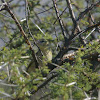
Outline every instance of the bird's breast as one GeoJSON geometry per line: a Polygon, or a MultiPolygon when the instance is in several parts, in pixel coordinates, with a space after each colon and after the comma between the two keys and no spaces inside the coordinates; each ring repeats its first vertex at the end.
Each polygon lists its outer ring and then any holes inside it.
{"type": "Polygon", "coordinates": [[[45,54],[47,61],[51,61],[52,59],[52,52],[53,51],[49,50],[45,52],[47,53],[45,54]]]}

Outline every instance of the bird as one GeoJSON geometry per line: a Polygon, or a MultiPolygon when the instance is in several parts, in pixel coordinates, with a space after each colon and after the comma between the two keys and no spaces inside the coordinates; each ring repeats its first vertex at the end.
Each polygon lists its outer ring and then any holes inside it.
{"type": "MultiPolygon", "coordinates": [[[[49,42],[46,40],[45,39],[39,39],[39,40],[38,39],[36,43],[37,43],[37,45],[39,47],[40,50],[38,50],[38,52],[36,54],[37,55],[37,59],[39,64],[39,68],[41,68],[42,67],[45,66],[43,65],[43,62],[45,62],[45,65],[47,62],[50,62],[52,60],[52,50],[50,49],[50,45],[49,42]],[[40,52],[41,51],[41,52],[40,52]]],[[[29,73],[35,71],[36,68],[34,60],[33,60],[29,64],[26,71],[29,73]]]]}

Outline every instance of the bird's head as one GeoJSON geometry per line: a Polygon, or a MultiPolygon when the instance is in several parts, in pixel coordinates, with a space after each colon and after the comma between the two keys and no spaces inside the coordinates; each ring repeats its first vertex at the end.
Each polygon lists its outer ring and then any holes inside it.
{"type": "Polygon", "coordinates": [[[41,39],[37,41],[37,44],[41,50],[45,49],[49,47],[49,42],[48,41],[44,39],[41,39]]]}

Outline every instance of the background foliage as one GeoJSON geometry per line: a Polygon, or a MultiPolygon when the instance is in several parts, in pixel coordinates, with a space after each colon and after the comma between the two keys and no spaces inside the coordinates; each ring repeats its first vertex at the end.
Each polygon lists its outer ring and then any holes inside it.
{"type": "Polygon", "coordinates": [[[100,61],[98,61],[98,56],[100,53],[100,42],[99,38],[100,30],[100,23],[99,19],[100,13],[99,14],[100,8],[100,0],[75,0],[77,1],[71,0],[40,0],[16,0],[1,0],[1,5],[3,5],[3,2],[8,2],[10,7],[11,8],[4,9],[0,8],[0,39],[3,43],[3,45],[0,49],[0,98],[3,100],[19,100],[19,98],[23,100],[28,100],[32,99],[36,100],[44,100],[48,99],[57,100],[61,99],[66,100],[82,100],[88,98],[99,98],[98,94],[98,90],[100,87],[100,77],[99,79],[100,73],[100,61]],[[46,65],[45,66],[46,62],[43,62],[44,66],[43,69],[46,75],[44,76],[39,69],[32,73],[27,73],[26,70],[29,64],[32,59],[32,50],[30,49],[30,45],[27,45],[26,38],[22,35],[20,30],[11,15],[7,9],[9,9],[14,12],[14,15],[18,20],[27,37],[30,42],[33,49],[35,53],[39,50],[36,46],[35,41],[40,39],[44,39],[48,40],[50,44],[50,48],[52,49],[53,56],[53,60],[46,65]]]}

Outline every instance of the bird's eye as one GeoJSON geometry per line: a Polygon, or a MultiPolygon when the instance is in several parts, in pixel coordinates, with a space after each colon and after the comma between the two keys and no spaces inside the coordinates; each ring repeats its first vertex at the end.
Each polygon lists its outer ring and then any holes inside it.
{"type": "Polygon", "coordinates": [[[40,43],[46,43],[46,41],[45,40],[41,40],[40,43]]]}
{"type": "Polygon", "coordinates": [[[46,41],[42,40],[43,41],[39,41],[43,43],[46,41]]]}
{"type": "Polygon", "coordinates": [[[44,44],[48,42],[45,40],[38,40],[37,43],[40,44],[44,44]]]}

